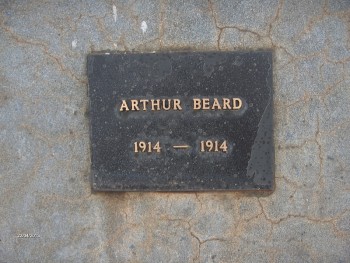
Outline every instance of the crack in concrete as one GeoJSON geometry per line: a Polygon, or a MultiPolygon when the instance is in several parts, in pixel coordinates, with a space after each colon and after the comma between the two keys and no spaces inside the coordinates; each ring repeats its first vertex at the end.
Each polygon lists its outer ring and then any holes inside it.
{"type": "Polygon", "coordinates": [[[320,123],[319,116],[317,116],[317,129],[315,135],[315,141],[318,147],[319,152],[318,155],[320,161],[319,174],[319,184],[321,187],[322,190],[324,187],[324,178],[323,174],[324,158],[324,153],[322,145],[320,141],[320,137],[321,135],[319,123],[320,123]]]}
{"type": "Polygon", "coordinates": [[[280,0],[274,17],[271,22],[270,22],[268,31],[268,35],[267,35],[270,40],[273,46],[274,44],[274,42],[271,36],[273,27],[273,24],[277,23],[277,22],[280,18],[281,14],[281,10],[282,10],[284,4],[284,0],[280,0]]]}
{"type": "Polygon", "coordinates": [[[39,47],[39,49],[43,51],[44,54],[48,57],[57,65],[60,70],[68,75],[72,79],[84,84],[87,84],[87,80],[84,78],[80,78],[77,76],[67,68],[66,68],[62,62],[59,57],[49,52],[49,48],[48,45],[41,42],[35,41],[28,39],[25,38],[18,35],[9,28],[4,25],[4,21],[0,22],[0,26],[4,31],[4,32],[8,33],[10,37],[20,44],[35,46],[39,47]]]}
{"type": "Polygon", "coordinates": [[[160,15],[159,32],[159,38],[158,36],[159,43],[159,47],[161,51],[163,48],[163,39],[165,30],[164,27],[165,12],[167,0],[160,0],[160,15]]]}

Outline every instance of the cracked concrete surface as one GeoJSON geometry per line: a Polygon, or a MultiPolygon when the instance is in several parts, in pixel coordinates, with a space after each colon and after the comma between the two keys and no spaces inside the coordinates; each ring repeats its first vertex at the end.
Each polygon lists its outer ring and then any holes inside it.
{"type": "Polygon", "coordinates": [[[311,1],[281,0],[252,1],[146,1],[11,1],[1,0],[0,5],[0,209],[0,262],[276,262],[350,262],[350,116],[350,0],[311,1]],[[257,193],[91,193],[89,177],[90,167],[87,101],[86,55],[92,51],[107,50],[130,51],[189,50],[251,50],[274,49],[275,131],[276,158],[276,191],[268,196],[257,193]],[[18,234],[37,234],[41,238],[17,238],[18,234]]]}

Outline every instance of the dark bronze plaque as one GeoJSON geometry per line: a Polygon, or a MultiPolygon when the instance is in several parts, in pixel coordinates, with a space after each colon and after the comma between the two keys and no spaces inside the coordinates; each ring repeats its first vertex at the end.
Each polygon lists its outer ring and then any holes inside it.
{"type": "Polygon", "coordinates": [[[103,191],[185,191],[230,190],[272,190],[274,185],[274,166],[272,88],[272,54],[269,50],[259,52],[202,52],[131,54],[92,54],[88,56],[88,67],[90,111],[92,165],[92,186],[94,190],[103,191]]]}

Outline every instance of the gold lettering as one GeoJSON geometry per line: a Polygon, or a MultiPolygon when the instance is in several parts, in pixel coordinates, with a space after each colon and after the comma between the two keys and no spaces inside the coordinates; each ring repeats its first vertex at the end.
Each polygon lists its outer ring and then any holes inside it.
{"type": "Polygon", "coordinates": [[[241,108],[242,106],[242,100],[239,98],[233,98],[232,100],[233,104],[232,108],[233,110],[237,110],[241,108]]]}
{"type": "Polygon", "coordinates": [[[193,109],[196,110],[200,110],[201,108],[201,100],[197,98],[194,98],[193,101],[193,109]]]}
{"type": "MultiPolygon", "coordinates": [[[[152,100],[144,99],[132,99],[130,100],[122,100],[119,110],[121,111],[145,111],[149,110],[156,111],[165,110],[163,111],[176,110],[180,111],[183,109],[181,105],[181,99],[150,99],[152,100]]],[[[243,106],[243,102],[241,98],[234,98],[193,98],[193,110],[240,110],[243,106]]]]}
{"type": "Polygon", "coordinates": [[[229,109],[231,109],[230,102],[230,100],[226,98],[223,98],[223,108],[224,110],[229,109]]]}
{"type": "Polygon", "coordinates": [[[132,109],[130,110],[135,111],[139,111],[140,110],[138,106],[138,100],[131,100],[131,104],[132,108],[131,106],[132,109]]]}
{"type": "Polygon", "coordinates": [[[204,98],[203,100],[202,98],[203,106],[204,111],[205,110],[209,110],[210,109],[209,106],[209,99],[208,98],[204,98]]]}
{"type": "Polygon", "coordinates": [[[155,100],[152,99],[151,101],[152,111],[159,110],[160,110],[160,100],[159,99],[155,100]],[[154,108],[157,107],[156,109],[154,108]]]}
{"type": "Polygon", "coordinates": [[[213,104],[211,108],[212,109],[214,110],[215,109],[221,110],[221,107],[217,98],[214,98],[214,100],[213,104]]]}
{"type": "Polygon", "coordinates": [[[174,99],[174,110],[182,110],[182,107],[180,105],[181,101],[178,99],[174,99]]]}
{"type": "Polygon", "coordinates": [[[200,144],[200,152],[222,152],[227,153],[227,151],[228,149],[226,140],[224,140],[220,145],[220,142],[216,140],[215,141],[211,140],[207,140],[205,141],[201,141],[200,144]]]}
{"type": "Polygon", "coordinates": [[[141,98],[140,103],[144,104],[143,105],[143,109],[141,110],[146,111],[147,110],[146,106],[149,101],[150,100],[142,99],[141,98]]]}
{"type": "Polygon", "coordinates": [[[155,145],[151,142],[139,141],[135,142],[134,143],[134,153],[160,153],[162,148],[161,146],[160,148],[160,142],[158,141],[155,145]]]}
{"type": "Polygon", "coordinates": [[[129,111],[128,105],[127,104],[125,100],[122,100],[122,105],[121,103],[120,111],[129,111]]]}
{"type": "Polygon", "coordinates": [[[168,106],[166,108],[166,99],[162,99],[162,109],[164,109],[166,111],[170,110],[171,106],[171,100],[169,99],[167,99],[168,103],[167,102],[168,106]]]}

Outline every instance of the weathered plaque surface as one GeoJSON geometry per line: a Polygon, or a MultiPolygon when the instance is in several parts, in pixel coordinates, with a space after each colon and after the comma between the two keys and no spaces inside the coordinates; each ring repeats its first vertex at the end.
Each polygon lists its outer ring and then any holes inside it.
{"type": "Polygon", "coordinates": [[[184,53],[114,54],[105,53],[88,55],[88,62],[92,164],[92,186],[94,190],[105,191],[192,191],[215,190],[272,190],[274,185],[274,166],[272,88],[272,53],[268,51],[253,52],[188,52],[184,53]]]}

